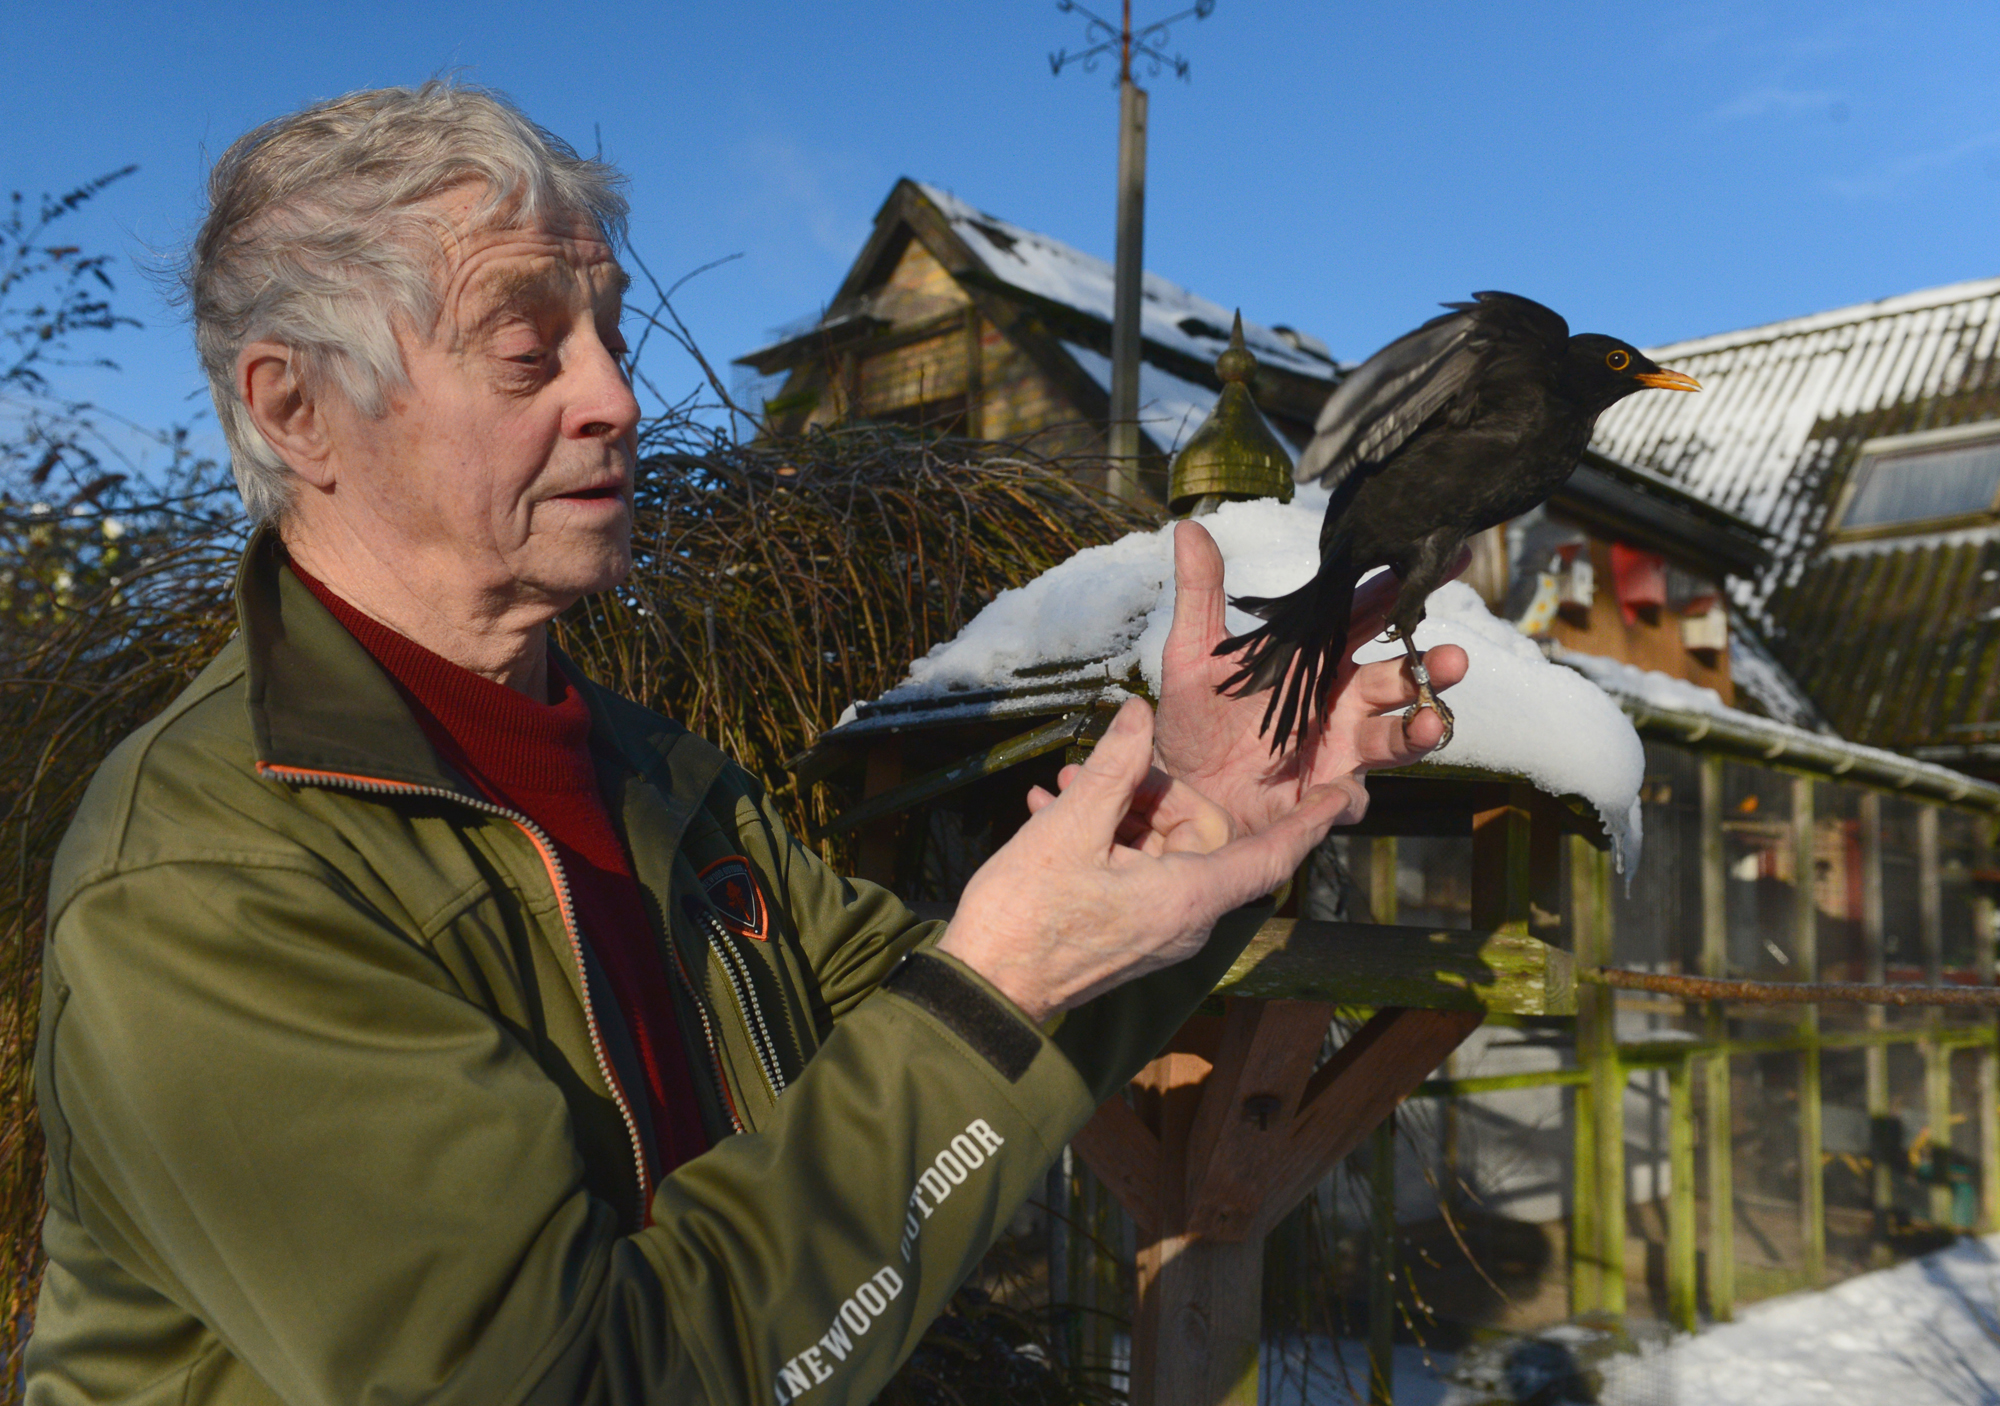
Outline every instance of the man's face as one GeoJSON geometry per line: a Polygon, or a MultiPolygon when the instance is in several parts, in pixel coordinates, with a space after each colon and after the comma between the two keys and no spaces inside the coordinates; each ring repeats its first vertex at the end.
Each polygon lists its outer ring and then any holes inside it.
{"type": "MultiPolygon", "coordinates": [[[[448,240],[440,321],[430,337],[399,336],[409,382],[377,420],[338,403],[327,407],[336,493],[348,531],[369,533],[372,557],[404,575],[408,588],[456,597],[470,590],[489,619],[552,616],[580,596],[621,582],[630,566],[631,503],[639,410],[619,360],[627,350],[618,330],[625,276],[594,231],[582,221],[549,229],[497,229],[448,240]]],[[[448,194],[438,202],[455,229],[462,230],[473,196],[448,194]]]]}

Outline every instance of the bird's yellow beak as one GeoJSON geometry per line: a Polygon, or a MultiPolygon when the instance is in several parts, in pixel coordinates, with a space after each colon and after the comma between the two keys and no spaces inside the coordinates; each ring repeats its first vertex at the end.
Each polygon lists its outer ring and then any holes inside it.
{"type": "Polygon", "coordinates": [[[1640,384],[1654,388],[1689,392],[1700,391],[1700,384],[1690,376],[1670,369],[1662,368],[1654,372],[1637,374],[1634,378],[1640,384]]]}

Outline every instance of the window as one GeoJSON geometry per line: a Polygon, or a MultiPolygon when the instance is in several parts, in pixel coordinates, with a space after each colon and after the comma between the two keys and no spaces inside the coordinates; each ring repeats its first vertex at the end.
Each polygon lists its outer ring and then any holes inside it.
{"type": "Polygon", "coordinates": [[[1981,423],[1864,442],[1839,518],[1840,535],[1875,536],[1916,529],[1964,525],[1992,519],[2000,504],[2000,423],[1981,423]]]}

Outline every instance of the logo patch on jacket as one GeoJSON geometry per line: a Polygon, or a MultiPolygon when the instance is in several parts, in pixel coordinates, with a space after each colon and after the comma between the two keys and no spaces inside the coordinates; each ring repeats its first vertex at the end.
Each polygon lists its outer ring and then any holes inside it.
{"type": "Polygon", "coordinates": [[[727,856],[702,870],[699,877],[709,901],[727,926],[739,934],[760,942],[767,939],[769,915],[762,893],[746,859],[740,856],[727,856]]]}

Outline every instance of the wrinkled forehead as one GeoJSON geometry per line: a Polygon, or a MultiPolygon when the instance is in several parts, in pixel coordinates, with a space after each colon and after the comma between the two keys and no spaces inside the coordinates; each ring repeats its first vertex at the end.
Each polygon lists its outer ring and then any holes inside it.
{"type": "Polygon", "coordinates": [[[443,260],[443,315],[462,328],[517,310],[548,304],[616,311],[631,280],[609,247],[587,221],[528,227],[500,227],[463,233],[448,241],[443,260]]]}

